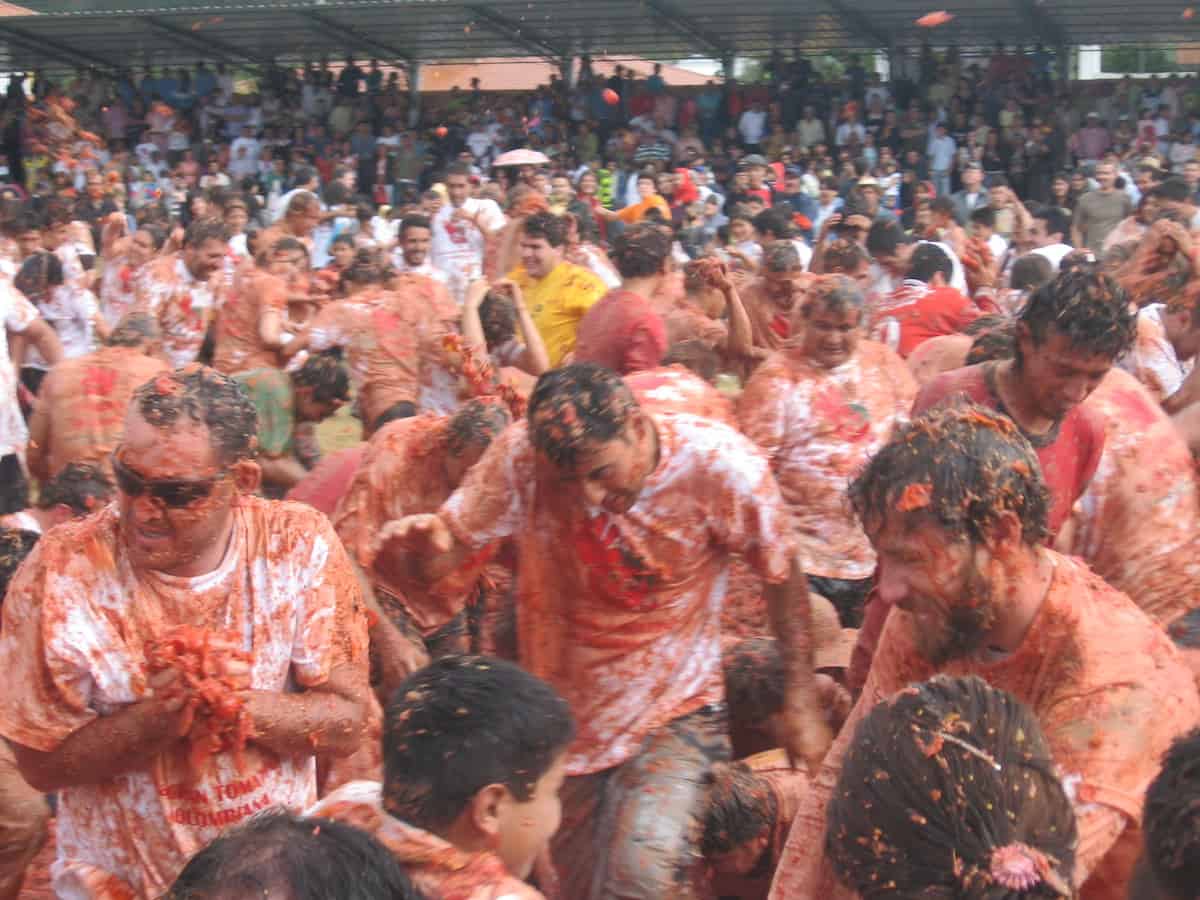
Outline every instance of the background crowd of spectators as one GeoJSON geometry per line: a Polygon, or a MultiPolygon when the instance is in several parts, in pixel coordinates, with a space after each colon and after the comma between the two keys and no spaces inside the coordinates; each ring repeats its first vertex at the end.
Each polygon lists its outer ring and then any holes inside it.
{"type": "Polygon", "coordinates": [[[152,210],[184,225],[205,211],[213,189],[246,195],[250,231],[277,218],[289,190],[317,187],[328,205],[353,204],[365,226],[437,204],[441,173],[452,160],[470,162],[486,184],[498,154],[520,146],[540,150],[552,160],[541,186],[560,207],[618,209],[639,202],[637,175],[651,169],[675,223],[735,245],[738,236],[722,229],[741,200],[790,201],[800,233],[810,240],[859,188],[876,187],[868,214],[900,217],[906,228],[922,227],[937,196],[952,196],[959,224],[966,225],[981,190],[1010,188],[1019,199],[1058,206],[1068,215],[1091,187],[1096,164],[1108,160],[1134,207],[1147,187],[1171,171],[1185,176],[1194,195],[1200,181],[1195,145],[1200,133],[1200,92],[1183,76],[1070,83],[1060,77],[1055,57],[1038,47],[1025,52],[997,46],[992,54],[969,62],[953,48],[894,57],[889,81],[856,60],[836,81],[820,77],[807,57],[779,54],[766,62],[756,83],[712,82],[701,88],[673,88],[660,72],[639,80],[623,65],[606,77],[585,57],[569,83],[557,77],[531,93],[489,93],[478,86],[422,95],[416,107],[399,71],[351,60],[233,72],[225,66],[131,71],[115,79],[90,70],[59,81],[38,73],[11,81],[5,102],[4,147],[8,189],[37,198],[65,197],[92,223],[118,208],[141,220],[152,210]],[[56,97],[70,99],[79,124],[98,135],[104,149],[93,158],[58,156],[34,139],[39,106],[56,97]],[[982,172],[982,187],[967,172],[982,172]]]}

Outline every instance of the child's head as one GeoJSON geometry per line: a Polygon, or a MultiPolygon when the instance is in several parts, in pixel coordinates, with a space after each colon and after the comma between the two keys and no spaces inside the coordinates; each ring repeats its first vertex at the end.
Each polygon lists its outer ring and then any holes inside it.
{"type": "Polygon", "coordinates": [[[741,761],[714,767],[712,788],[704,819],[701,851],[707,863],[718,873],[753,877],[767,874],[764,869],[771,864],[769,849],[779,811],[778,800],[768,781],[741,761]]]}
{"type": "Polygon", "coordinates": [[[420,895],[393,854],[370,835],[347,824],[329,819],[304,818],[285,812],[266,812],[219,836],[189,861],[165,896],[169,900],[254,900],[265,897],[315,898],[337,897],[349,900],[419,900],[420,895]]]}
{"type": "Polygon", "coordinates": [[[1130,895],[1155,900],[1193,900],[1200,895],[1200,730],[1196,730],[1176,741],[1166,755],[1161,770],[1146,792],[1143,823],[1144,846],[1139,876],[1145,887],[1144,892],[1130,895]]]}
{"type": "Polygon", "coordinates": [[[566,702],[549,685],[515,665],[501,659],[476,656],[443,657],[410,676],[398,689],[387,709],[384,739],[384,807],[393,815],[417,827],[438,834],[463,849],[492,849],[515,877],[525,878],[561,821],[559,792],[564,776],[565,752],[574,734],[574,722],[566,702]]]}
{"type": "Polygon", "coordinates": [[[1011,695],[977,678],[939,677],[907,688],[874,708],[858,725],[828,806],[825,853],[840,880],[851,889],[870,896],[1038,899],[1071,897],[1077,837],[1074,811],[1056,771],[1050,750],[1034,712],[1011,695]]]}
{"type": "Polygon", "coordinates": [[[990,207],[984,206],[972,211],[970,215],[970,235],[977,240],[987,241],[995,232],[995,210],[990,207]]]}
{"type": "Polygon", "coordinates": [[[356,249],[353,236],[348,234],[340,234],[331,242],[330,251],[335,266],[339,269],[347,269],[354,260],[356,249]]]}

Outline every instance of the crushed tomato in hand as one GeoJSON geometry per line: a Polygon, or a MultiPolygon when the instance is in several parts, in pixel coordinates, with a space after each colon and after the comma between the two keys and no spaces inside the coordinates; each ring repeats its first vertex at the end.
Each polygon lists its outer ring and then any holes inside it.
{"type": "Polygon", "coordinates": [[[185,705],[192,723],[187,735],[191,745],[190,757],[192,764],[198,766],[215,753],[231,751],[239,772],[244,770],[243,750],[252,732],[252,723],[243,701],[236,693],[244,688],[228,675],[226,663],[236,661],[249,664],[251,660],[247,652],[234,649],[224,635],[190,625],[181,625],[146,643],[147,672],[152,676],[171,669],[179,674],[185,695],[185,705]],[[213,638],[219,638],[220,644],[214,647],[213,638]]]}

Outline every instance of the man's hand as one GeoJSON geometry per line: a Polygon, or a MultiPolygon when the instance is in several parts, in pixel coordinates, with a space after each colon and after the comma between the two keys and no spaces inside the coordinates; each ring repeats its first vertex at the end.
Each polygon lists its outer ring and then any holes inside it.
{"type": "Polygon", "coordinates": [[[781,738],[791,766],[796,769],[803,762],[810,777],[815,778],[826,754],[833,741],[833,732],[822,710],[788,704],[781,715],[781,738]]]}
{"type": "Polygon", "coordinates": [[[411,551],[426,554],[439,554],[449,552],[453,547],[454,541],[451,533],[443,520],[435,513],[408,516],[388,523],[382,528],[375,543],[375,552],[376,556],[388,546],[394,544],[411,551]]]}

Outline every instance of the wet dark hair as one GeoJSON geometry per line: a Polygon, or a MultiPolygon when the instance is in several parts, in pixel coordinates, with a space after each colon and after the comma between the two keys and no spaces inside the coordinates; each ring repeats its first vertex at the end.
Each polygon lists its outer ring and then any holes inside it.
{"type": "Polygon", "coordinates": [[[285,811],[267,811],[222,834],[189,861],[166,894],[164,900],[251,900],[267,896],[303,900],[325,900],[334,896],[346,900],[421,900],[421,896],[393,853],[372,836],[345,823],[330,819],[301,817],[285,811]]]}
{"type": "Polygon", "coordinates": [[[931,281],[936,274],[941,273],[945,279],[949,280],[953,272],[953,264],[948,254],[934,243],[921,242],[915,247],[909,261],[908,277],[917,280],[927,283],[931,281]]]}
{"type": "Polygon", "coordinates": [[[819,308],[838,314],[849,312],[857,312],[861,318],[865,305],[865,298],[854,280],[842,274],[822,275],[814,280],[807,290],[801,311],[804,318],[810,318],[819,308]]]}
{"type": "Polygon", "coordinates": [[[484,448],[512,422],[508,409],[500,403],[482,399],[474,399],[460,406],[453,414],[447,424],[447,436],[446,449],[448,454],[453,457],[461,456],[468,448],[484,448]]]}
{"type": "Polygon", "coordinates": [[[142,417],[152,426],[162,429],[169,428],[184,416],[208,428],[212,445],[220,463],[227,466],[245,458],[252,458],[257,452],[257,411],[247,392],[237,381],[208,367],[193,365],[153,377],[135,391],[132,403],[142,417]]]}
{"type": "Polygon", "coordinates": [[[768,782],[759,776],[744,762],[737,761],[713,767],[711,793],[704,814],[700,851],[708,859],[731,852],[764,833],[771,833],[779,813],[778,802],[768,782]]]}
{"type": "Polygon", "coordinates": [[[64,275],[61,261],[57,255],[48,251],[39,251],[29,256],[22,264],[14,279],[14,286],[23,294],[33,302],[40,302],[45,299],[47,289],[64,284],[64,275]]]}
{"type": "Polygon", "coordinates": [[[397,690],[386,710],[383,743],[384,768],[383,805],[389,813],[424,830],[438,831],[452,824],[480,790],[491,784],[503,784],[520,803],[531,799],[537,783],[565,750],[574,736],[574,722],[567,703],[550,685],[516,665],[499,658],[465,655],[442,657],[408,677],[397,690]]]}
{"type": "Polygon", "coordinates": [[[930,205],[931,212],[954,217],[955,213],[955,208],[953,200],[950,197],[942,195],[933,199],[930,205]]]}
{"type": "Polygon", "coordinates": [[[1045,224],[1045,230],[1048,235],[1059,233],[1065,238],[1070,236],[1070,219],[1058,206],[1046,205],[1034,210],[1032,218],[1042,220],[1045,224]]]}
{"type": "Polygon", "coordinates": [[[895,431],[890,441],[875,454],[851,485],[849,494],[853,509],[870,531],[896,513],[928,515],[950,535],[964,535],[971,541],[982,541],[1000,513],[1010,511],[1020,519],[1023,542],[1034,546],[1048,535],[1049,496],[1036,454],[1012,420],[995,411],[963,401],[932,409],[895,431]]]}
{"type": "Polygon", "coordinates": [[[313,400],[320,403],[338,400],[343,402],[349,400],[350,386],[349,372],[338,354],[326,351],[309,355],[301,367],[290,375],[292,382],[296,388],[311,387],[313,400]]]}
{"type": "Polygon", "coordinates": [[[142,312],[131,312],[122,317],[109,335],[105,343],[109,346],[132,347],[139,347],[160,337],[160,333],[157,321],[153,316],[142,312]]]}
{"type": "Polygon", "coordinates": [[[938,676],[877,705],[860,723],[845,757],[827,812],[826,855],[841,881],[865,898],[938,897],[959,900],[1009,900],[1070,897],[1077,831],[1073,808],[1056,773],[1050,748],[1032,711],[1009,693],[993,688],[980,678],[938,676]]]}
{"type": "Polygon", "coordinates": [[[516,310],[511,298],[506,295],[489,291],[480,305],[478,310],[481,324],[487,346],[494,349],[514,338],[516,333],[516,310]]]}
{"type": "Polygon", "coordinates": [[[963,363],[968,366],[988,362],[1011,359],[1015,355],[1016,341],[1015,323],[1006,323],[976,335],[963,363]]]}
{"type": "MultiPolygon", "coordinates": [[[[341,244],[347,245],[353,248],[355,245],[354,237],[349,234],[339,234],[331,241],[330,246],[341,244]]],[[[277,243],[274,249],[278,250],[279,244],[277,243]]]]}
{"type": "MultiPolygon", "coordinates": [[[[867,234],[865,244],[868,253],[873,257],[890,256],[896,253],[898,247],[912,242],[912,238],[905,234],[899,224],[893,221],[877,220],[870,227],[867,234]]],[[[843,211],[844,218],[849,216],[843,211]]]]}
{"type": "Polygon", "coordinates": [[[184,248],[193,247],[198,248],[210,241],[218,241],[224,244],[228,239],[228,233],[222,221],[213,219],[202,219],[194,222],[188,226],[184,234],[183,243],[184,248]]]}
{"type": "Polygon", "coordinates": [[[763,270],[776,273],[796,271],[802,267],[799,255],[794,245],[789,240],[779,240],[771,242],[764,247],[762,256],[763,270]]]}
{"type": "Polygon", "coordinates": [[[398,234],[402,241],[406,230],[417,228],[431,230],[431,223],[429,217],[421,215],[410,215],[404,217],[401,221],[398,234]]]}
{"type": "Polygon", "coordinates": [[[786,678],[783,657],[776,638],[756,637],[740,641],[723,654],[723,667],[726,702],[732,719],[760,726],[772,716],[782,711],[784,705],[786,678]]]}
{"type": "Polygon", "coordinates": [[[826,273],[835,273],[852,274],[858,271],[862,266],[870,261],[866,253],[858,243],[844,238],[838,238],[829,243],[826,247],[823,259],[823,268],[826,273]]]}
{"type": "Polygon", "coordinates": [[[665,366],[679,364],[711,384],[716,377],[721,364],[721,357],[714,348],[699,339],[690,339],[671,344],[661,362],[665,366]]]}
{"type": "Polygon", "coordinates": [[[977,207],[972,211],[969,218],[970,222],[979,224],[990,229],[995,229],[996,210],[989,206],[977,207]]]}
{"type": "Polygon", "coordinates": [[[537,380],[528,405],[529,438],[534,447],[560,468],[569,469],[574,467],[581,452],[586,448],[616,439],[622,432],[638,404],[627,386],[616,373],[595,363],[579,363],[544,372],[537,380]]]}
{"type": "Polygon", "coordinates": [[[565,244],[567,236],[567,223],[560,217],[548,212],[537,212],[527,217],[521,225],[524,237],[532,239],[544,239],[552,247],[561,247],[565,244]]]}
{"type": "Polygon", "coordinates": [[[166,233],[164,229],[153,223],[146,223],[138,226],[137,231],[144,232],[148,234],[151,238],[153,247],[155,251],[160,251],[165,243],[166,237],[166,233]]]}
{"type": "MultiPolygon", "coordinates": [[[[1065,271],[1033,292],[1019,319],[1028,328],[1035,346],[1045,343],[1052,329],[1067,338],[1072,349],[1116,359],[1129,350],[1135,338],[1136,318],[1130,311],[1126,293],[1116,280],[1100,272],[1095,264],[1083,264],[1070,271],[1065,271]]],[[[1023,363],[1019,345],[1015,357],[1018,370],[1023,363]]]]}
{"type": "Polygon", "coordinates": [[[22,529],[0,527],[0,604],[2,604],[12,578],[23,561],[29,554],[40,538],[39,533],[22,529]]]}
{"type": "Polygon", "coordinates": [[[1031,252],[1020,257],[1014,262],[1010,277],[1010,286],[1017,290],[1033,290],[1050,281],[1055,275],[1053,266],[1049,259],[1041,254],[1031,252]]]}
{"type": "Polygon", "coordinates": [[[1176,740],[1165,756],[1161,770],[1146,792],[1143,819],[1144,847],[1143,859],[1158,886],[1174,900],[1193,900],[1200,882],[1200,728],[1176,740]]]}
{"type": "Polygon", "coordinates": [[[1167,179],[1155,188],[1157,195],[1161,198],[1170,202],[1185,203],[1191,199],[1191,189],[1185,179],[1181,177],[1172,177],[1167,179]]]}
{"type": "Polygon", "coordinates": [[[364,248],[358,250],[349,265],[341,272],[339,280],[343,289],[348,284],[375,284],[382,281],[384,272],[383,267],[378,260],[376,254],[369,249],[364,248]]]}
{"type": "Polygon", "coordinates": [[[793,231],[791,224],[786,214],[776,209],[765,209],[755,215],[752,221],[753,226],[760,235],[771,234],[773,239],[778,240],[790,239],[793,231]]]}
{"type": "Polygon", "coordinates": [[[41,484],[37,500],[38,509],[48,509],[60,505],[66,505],[75,516],[83,516],[100,509],[111,499],[114,491],[113,483],[99,466],[80,463],[70,463],[54,476],[41,484]]]}
{"type": "Polygon", "coordinates": [[[661,272],[665,261],[670,257],[672,242],[670,237],[658,226],[651,223],[641,222],[626,229],[614,239],[610,257],[622,278],[633,278],[653,276],[661,272]]]}

